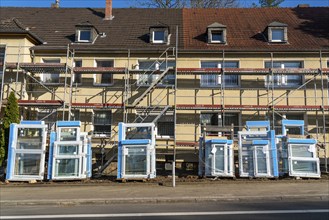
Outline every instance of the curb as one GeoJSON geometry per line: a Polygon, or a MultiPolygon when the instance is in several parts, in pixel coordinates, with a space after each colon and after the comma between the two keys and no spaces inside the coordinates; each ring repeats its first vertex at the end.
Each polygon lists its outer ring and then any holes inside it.
{"type": "Polygon", "coordinates": [[[315,195],[307,196],[303,195],[281,196],[271,196],[273,197],[265,196],[224,197],[184,197],[174,198],[170,197],[154,198],[130,198],[108,199],[82,199],[60,200],[32,200],[10,201],[0,201],[0,206],[58,206],[68,206],[91,205],[121,204],[162,203],[190,203],[213,202],[228,202],[232,201],[234,202],[257,201],[265,201],[263,200],[272,201],[278,201],[301,200],[308,200],[325,201],[329,201],[329,195],[325,194],[320,195],[315,195]]]}

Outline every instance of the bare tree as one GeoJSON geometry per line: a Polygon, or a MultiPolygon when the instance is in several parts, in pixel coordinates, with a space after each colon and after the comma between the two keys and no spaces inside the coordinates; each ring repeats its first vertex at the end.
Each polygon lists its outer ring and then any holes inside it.
{"type": "Polygon", "coordinates": [[[279,7],[279,5],[283,2],[285,1],[283,0],[259,0],[260,7],[279,7]]]}
{"type": "Polygon", "coordinates": [[[136,1],[135,5],[140,7],[153,8],[182,8],[187,7],[188,0],[136,0],[136,1]]]}
{"type": "Polygon", "coordinates": [[[238,5],[238,1],[236,0],[190,0],[190,7],[193,8],[226,8],[237,7],[238,5]]]}
{"type": "Polygon", "coordinates": [[[220,8],[237,7],[238,5],[238,0],[139,0],[137,1],[136,2],[136,6],[150,8],[183,8],[187,7],[196,8],[220,8]]]}

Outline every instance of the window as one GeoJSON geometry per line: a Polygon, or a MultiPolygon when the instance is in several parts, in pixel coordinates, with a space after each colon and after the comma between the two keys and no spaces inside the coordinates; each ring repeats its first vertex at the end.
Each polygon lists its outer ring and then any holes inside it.
{"type": "Polygon", "coordinates": [[[78,33],[78,41],[81,42],[91,42],[91,30],[79,30],[78,33]]]}
{"type": "MultiPolygon", "coordinates": [[[[79,121],[80,119],[80,110],[78,109],[71,109],[71,115],[70,120],[73,121],[79,121]]],[[[60,109],[57,113],[57,119],[59,120],[63,120],[63,111],[61,110],[60,109]]],[[[65,116],[64,120],[68,120],[68,111],[64,111],[64,116],[65,116]]]]}
{"type": "Polygon", "coordinates": [[[207,31],[208,43],[222,43],[220,44],[226,43],[226,26],[222,24],[215,22],[207,27],[207,31]]]}
{"type": "MultiPolygon", "coordinates": [[[[60,73],[56,72],[48,73],[49,72],[45,73],[41,73],[40,78],[43,83],[48,84],[56,84],[60,83],[60,73]]],[[[60,59],[43,59],[43,63],[60,63],[60,59]]]]}
{"type": "Polygon", "coordinates": [[[273,43],[275,41],[281,42],[284,41],[284,29],[272,29],[272,39],[273,43]]]}
{"type": "MultiPolygon", "coordinates": [[[[94,85],[112,85],[113,83],[113,74],[111,73],[97,73],[99,74],[95,74],[94,79],[94,85]]],[[[96,60],[96,66],[99,67],[113,67],[114,63],[113,60],[96,60]]]]}
{"type": "MultiPolygon", "coordinates": [[[[161,63],[156,62],[158,61],[150,61],[140,60],[139,63],[139,69],[140,69],[146,72],[143,74],[139,74],[137,83],[139,84],[137,85],[151,85],[159,76],[159,74],[155,74],[153,70],[160,70],[162,74],[163,70],[164,71],[169,67],[174,67],[175,65],[175,61],[164,61],[161,63]],[[148,71],[149,72],[151,73],[149,75],[148,71]]],[[[174,85],[175,83],[175,75],[171,74],[167,74],[161,81],[158,85],[174,85]]]]}
{"type": "Polygon", "coordinates": [[[164,43],[165,41],[165,32],[163,31],[154,31],[153,40],[154,43],[164,43]]]}
{"type": "MultiPolygon", "coordinates": [[[[73,83],[76,84],[81,84],[82,82],[82,75],[79,73],[74,73],[73,76],[73,83]]],[[[74,67],[82,67],[82,60],[75,60],[74,63],[74,67]]]]}
{"type": "MultiPolygon", "coordinates": [[[[214,75],[201,75],[201,87],[219,87],[223,83],[224,86],[231,87],[239,86],[239,76],[237,75],[225,75],[224,80],[223,82],[222,75],[218,75],[212,74],[214,75]]],[[[202,61],[201,64],[201,68],[219,68],[223,67],[222,62],[214,61],[202,61]]],[[[237,61],[226,61],[224,64],[224,68],[238,68],[239,66],[239,62],[237,61]]]]}
{"type": "Polygon", "coordinates": [[[268,41],[274,43],[285,43],[288,41],[288,37],[287,32],[288,25],[283,23],[277,22],[273,22],[269,24],[267,28],[268,41]]]}
{"type": "Polygon", "coordinates": [[[175,128],[174,123],[174,119],[173,115],[163,115],[157,122],[157,135],[160,136],[166,136],[173,137],[174,135],[174,130],[175,128]]]}
{"type": "Polygon", "coordinates": [[[155,27],[151,27],[150,30],[150,42],[154,44],[164,44],[169,43],[169,28],[165,26],[157,26],[155,27]]]}
{"type": "Polygon", "coordinates": [[[94,118],[93,122],[94,126],[94,134],[100,134],[108,136],[110,136],[111,132],[111,115],[112,117],[111,111],[107,110],[95,110],[94,113],[94,118]]]}
{"type": "MultiPolygon", "coordinates": [[[[5,46],[0,45],[0,80],[2,80],[3,69],[4,65],[5,51],[6,47],[5,49],[5,46]]],[[[2,92],[1,90],[0,93],[2,92]]]]}
{"type": "MultiPolygon", "coordinates": [[[[275,87],[293,87],[298,86],[302,84],[302,75],[293,75],[275,74],[273,80],[271,75],[267,76],[265,79],[265,86],[272,86],[273,82],[275,87]]],[[[286,69],[293,68],[303,68],[303,62],[299,61],[274,61],[272,67],[272,62],[270,61],[266,61],[265,64],[265,68],[282,68],[286,69]]]]}
{"type": "MultiPolygon", "coordinates": [[[[281,119],[294,120],[303,120],[304,122],[304,114],[302,113],[282,113],[283,118],[281,119]]],[[[276,134],[280,134],[282,133],[282,129],[281,120],[275,120],[275,130],[276,134]]],[[[294,128],[288,128],[287,134],[294,134],[298,135],[301,134],[300,128],[296,127],[292,127],[294,128]]],[[[278,119],[280,118],[275,118],[278,119]]]]}
{"type": "MultiPolygon", "coordinates": [[[[234,113],[229,112],[225,113],[201,113],[200,118],[200,122],[201,126],[208,125],[221,127],[224,126],[232,126],[230,125],[234,124],[234,134],[237,134],[239,130],[239,113],[234,113]],[[224,117],[224,122],[223,120],[224,117]]],[[[210,135],[208,134],[217,135],[217,132],[211,132],[207,134],[210,135]]]]}
{"type": "MultiPolygon", "coordinates": [[[[55,126],[57,119],[57,111],[54,109],[39,109],[37,113],[37,120],[40,121],[44,121],[48,126],[48,130],[51,130],[55,128],[55,126]]],[[[59,120],[61,120],[60,118],[59,120]]]]}
{"type": "Polygon", "coordinates": [[[219,30],[215,30],[211,31],[211,42],[214,43],[218,42],[219,43],[224,42],[223,35],[223,31],[219,30]]]}

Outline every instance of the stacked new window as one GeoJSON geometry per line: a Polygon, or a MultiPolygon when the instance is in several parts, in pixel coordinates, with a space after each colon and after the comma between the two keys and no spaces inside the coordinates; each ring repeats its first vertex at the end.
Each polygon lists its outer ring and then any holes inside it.
{"type": "Polygon", "coordinates": [[[21,124],[11,124],[10,129],[8,156],[7,174],[6,179],[9,180],[18,181],[39,180],[43,180],[44,176],[45,153],[47,132],[46,131],[47,126],[43,122],[33,121],[22,121],[21,124]]]}

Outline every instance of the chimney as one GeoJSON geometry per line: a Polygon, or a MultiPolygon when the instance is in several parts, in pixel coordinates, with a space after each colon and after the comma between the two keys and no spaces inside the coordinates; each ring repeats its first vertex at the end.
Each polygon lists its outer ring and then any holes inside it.
{"type": "Polygon", "coordinates": [[[111,20],[115,17],[112,15],[112,0],[106,0],[105,11],[105,15],[104,20],[111,20]]]}
{"type": "Polygon", "coordinates": [[[311,6],[308,4],[298,4],[297,7],[300,8],[306,8],[311,6]]]}
{"type": "Polygon", "coordinates": [[[54,4],[53,2],[51,5],[51,8],[59,8],[59,4],[60,0],[56,0],[54,4]]]}

